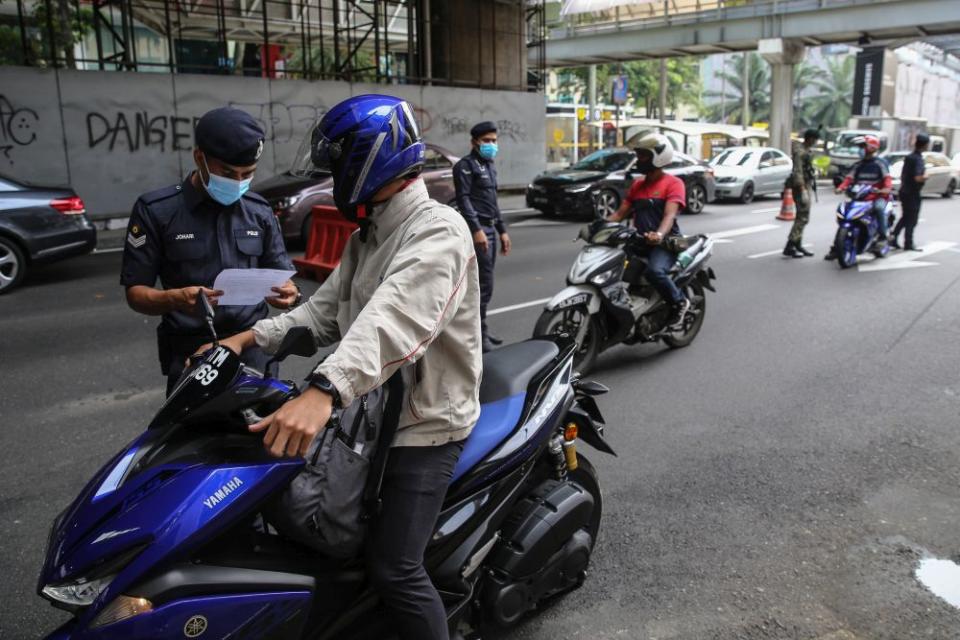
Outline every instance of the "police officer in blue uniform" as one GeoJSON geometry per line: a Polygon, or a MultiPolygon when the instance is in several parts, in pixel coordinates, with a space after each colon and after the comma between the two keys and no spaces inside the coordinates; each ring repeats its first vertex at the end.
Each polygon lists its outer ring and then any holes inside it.
{"type": "Polygon", "coordinates": [[[493,160],[498,152],[496,124],[486,120],[471,128],[472,151],[454,166],[453,171],[457,205],[472,232],[477,256],[481,298],[481,322],[483,350],[488,352],[503,341],[490,332],[486,320],[486,311],[493,294],[494,282],[494,270],[496,259],[498,237],[504,257],[511,252],[511,241],[501,216],[497,199],[497,175],[493,160]]]}
{"type": "MultiPolygon", "coordinates": [[[[135,202],[128,226],[122,266],[121,284],[126,287],[127,304],[138,313],[163,316],[157,330],[161,372],[168,377],[168,396],[184,368],[186,359],[211,338],[197,309],[198,295],[205,295],[214,306],[222,292],[211,289],[217,275],[226,268],[268,268],[292,270],[293,266],[285,250],[279,226],[267,201],[248,189],[263,150],[264,134],[254,117],[236,108],[217,108],[205,114],[196,124],[193,157],[197,167],[182,183],[144,194],[135,202]]],[[[267,304],[286,310],[299,302],[302,295],[292,280],[273,290],[277,295],[253,306],[215,306],[215,328],[221,338],[243,331],[268,314],[267,304]]],[[[256,348],[243,353],[243,361],[262,370],[268,358],[265,353],[256,348]]]]}

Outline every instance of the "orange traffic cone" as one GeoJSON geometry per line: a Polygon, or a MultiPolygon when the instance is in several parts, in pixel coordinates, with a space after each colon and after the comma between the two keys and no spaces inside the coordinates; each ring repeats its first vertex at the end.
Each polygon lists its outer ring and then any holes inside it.
{"type": "Polygon", "coordinates": [[[779,214],[775,218],[779,220],[792,221],[796,219],[796,205],[792,194],[792,190],[788,187],[784,191],[781,209],[779,214]]]}

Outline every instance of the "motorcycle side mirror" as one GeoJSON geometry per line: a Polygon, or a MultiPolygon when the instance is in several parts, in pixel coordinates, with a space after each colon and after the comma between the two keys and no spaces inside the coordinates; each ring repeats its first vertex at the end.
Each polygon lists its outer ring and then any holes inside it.
{"type": "Polygon", "coordinates": [[[318,349],[316,339],[312,331],[308,327],[298,326],[292,328],[287,332],[273,357],[267,362],[267,374],[271,377],[276,377],[278,371],[279,363],[291,355],[306,357],[314,356],[318,349]]]}
{"type": "Polygon", "coordinates": [[[574,382],[575,389],[589,396],[598,396],[609,392],[609,388],[602,384],[594,381],[580,379],[574,382]]]}
{"type": "Polygon", "coordinates": [[[199,313],[204,319],[212,339],[214,347],[219,345],[218,337],[214,325],[215,312],[211,304],[206,295],[202,291],[197,294],[196,305],[199,313]]]}

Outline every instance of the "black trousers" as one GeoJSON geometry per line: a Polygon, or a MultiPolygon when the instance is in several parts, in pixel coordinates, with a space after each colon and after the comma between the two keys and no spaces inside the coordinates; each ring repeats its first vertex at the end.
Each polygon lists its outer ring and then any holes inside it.
{"type": "Polygon", "coordinates": [[[410,447],[395,447],[390,450],[381,492],[382,506],[379,515],[371,522],[366,545],[366,557],[368,574],[392,618],[391,622],[402,640],[449,640],[445,607],[423,565],[425,550],[434,530],[451,477],[463,448],[462,441],[438,446],[410,447]]]}
{"type": "Polygon", "coordinates": [[[914,248],[914,230],[918,222],[921,203],[921,198],[918,193],[917,196],[901,194],[901,204],[902,216],[896,225],[893,235],[896,240],[901,230],[905,232],[904,248],[914,248]]]}
{"type": "Polygon", "coordinates": [[[481,331],[483,335],[487,336],[487,329],[486,316],[487,308],[492,298],[494,286],[494,273],[499,236],[495,228],[491,226],[481,226],[488,240],[488,252],[483,252],[478,250],[476,254],[477,258],[480,292],[481,331]]]}

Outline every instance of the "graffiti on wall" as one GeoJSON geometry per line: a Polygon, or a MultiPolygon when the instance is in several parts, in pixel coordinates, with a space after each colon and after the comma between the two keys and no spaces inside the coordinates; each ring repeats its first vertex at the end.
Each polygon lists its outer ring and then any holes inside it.
{"type": "Polygon", "coordinates": [[[109,114],[97,112],[88,112],[85,117],[88,148],[105,150],[112,152],[118,149],[132,153],[148,148],[158,150],[162,152],[191,150],[194,130],[197,118],[180,117],[172,115],[156,114],[144,111],[119,111],[109,114]]]}
{"type": "Polygon", "coordinates": [[[279,144],[298,142],[305,133],[314,123],[326,113],[328,107],[321,105],[299,104],[287,104],[280,102],[249,103],[243,102],[231,102],[230,106],[246,111],[259,121],[266,134],[267,140],[279,144]]]}
{"type": "Polygon", "coordinates": [[[36,111],[27,107],[17,107],[4,95],[0,93],[0,154],[10,165],[14,164],[14,152],[17,148],[28,147],[37,140],[37,132],[40,119],[36,111]]]}

